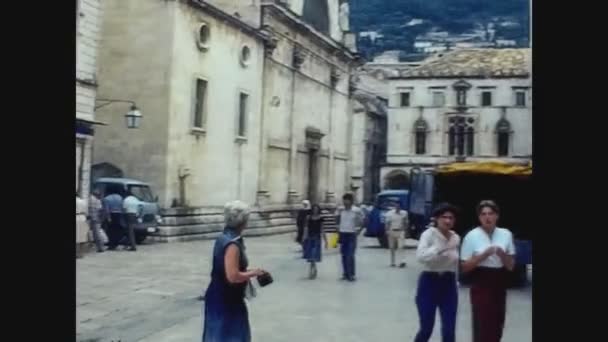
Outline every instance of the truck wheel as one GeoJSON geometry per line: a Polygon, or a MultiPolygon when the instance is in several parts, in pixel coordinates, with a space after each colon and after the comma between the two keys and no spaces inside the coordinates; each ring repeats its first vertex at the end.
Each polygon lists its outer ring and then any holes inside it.
{"type": "Polygon", "coordinates": [[[136,233],[135,238],[137,244],[142,244],[145,240],[147,238],[147,234],[137,234],[136,233]]]}
{"type": "Polygon", "coordinates": [[[388,239],[386,235],[381,235],[383,236],[378,236],[378,240],[380,244],[381,248],[388,248],[388,239]]]}

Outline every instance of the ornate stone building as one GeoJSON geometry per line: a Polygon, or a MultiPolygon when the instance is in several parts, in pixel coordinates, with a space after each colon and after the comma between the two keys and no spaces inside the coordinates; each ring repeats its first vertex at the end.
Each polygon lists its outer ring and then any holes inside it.
{"type": "Polygon", "coordinates": [[[76,7],[76,134],[76,191],[86,200],[89,195],[89,185],[91,162],[91,156],[94,132],[95,118],[95,103],[97,88],[97,55],[102,12],[100,0],[76,0],[76,7]]]}
{"type": "Polygon", "coordinates": [[[390,77],[390,95],[388,117],[388,144],[387,161],[381,172],[385,188],[407,188],[409,171],[414,167],[431,170],[440,165],[458,161],[500,160],[511,164],[529,164],[532,156],[532,101],[530,65],[531,56],[530,49],[473,49],[455,51],[427,60],[421,65],[401,72],[396,76],[390,77]]]}
{"type": "Polygon", "coordinates": [[[220,208],[227,201],[237,198],[256,205],[253,216],[252,229],[249,233],[280,232],[292,229],[291,204],[306,198],[331,205],[350,187],[352,88],[349,75],[358,61],[355,52],[347,47],[351,34],[339,27],[339,1],[325,1],[322,6],[312,6],[314,1],[245,1],[223,0],[136,1],[106,0],[99,91],[105,97],[127,97],[137,103],[144,116],[139,130],[128,131],[117,122],[123,119],[104,107],[97,114],[110,124],[98,133],[95,146],[95,163],[110,163],[124,171],[125,176],[140,179],[151,183],[165,209],[165,226],[161,230],[161,240],[168,241],[212,236],[221,228],[222,214],[220,208]]]}

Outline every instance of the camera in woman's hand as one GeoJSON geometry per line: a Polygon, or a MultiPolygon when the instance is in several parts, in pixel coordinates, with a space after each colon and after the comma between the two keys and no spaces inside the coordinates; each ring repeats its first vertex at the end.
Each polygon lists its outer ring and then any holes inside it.
{"type": "Polygon", "coordinates": [[[265,270],[262,274],[257,276],[257,280],[260,287],[264,287],[272,283],[273,281],[273,279],[270,273],[266,271],[265,270]]]}

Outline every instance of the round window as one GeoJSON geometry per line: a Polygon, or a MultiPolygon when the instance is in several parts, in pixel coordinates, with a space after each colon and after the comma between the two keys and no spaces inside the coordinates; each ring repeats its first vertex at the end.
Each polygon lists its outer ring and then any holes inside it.
{"type": "Polygon", "coordinates": [[[248,66],[251,58],[251,51],[249,47],[247,46],[243,46],[241,49],[240,56],[240,60],[243,66],[248,66]]]}
{"type": "Polygon", "coordinates": [[[197,40],[197,44],[200,49],[207,49],[210,37],[210,30],[207,24],[203,23],[201,23],[198,27],[196,33],[197,40]]]}

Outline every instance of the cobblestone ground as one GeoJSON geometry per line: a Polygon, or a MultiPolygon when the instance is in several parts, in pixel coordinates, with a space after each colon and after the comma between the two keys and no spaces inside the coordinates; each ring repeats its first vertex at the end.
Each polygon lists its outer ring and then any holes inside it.
{"type": "MultiPolygon", "coordinates": [[[[390,269],[388,251],[377,248],[376,240],[361,238],[357,255],[357,283],[340,282],[340,260],[336,249],[326,252],[319,267],[319,277],[313,281],[306,279],[307,271],[305,262],[299,258],[298,248],[293,244],[291,234],[270,237],[248,238],[246,242],[252,266],[264,268],[272,272],[275,283],[258,291],[258,296],[249,305],[253,340],[259,342],[412,341],[418,327],[414,296],[419,267],[414,260],[414,250],[403,250],[400,255],[410,262],[405,269],[390,269]]],[[[212,241],[141,245],[137,253],[122,251],[89,254],[83,259],[77,260],[77,341],[165,342],[200,341],[202,332],[202,303],[196,299],[207,285],[209,280],[212,241]]],[[[509,291],[507,319],[503,342],[531,342],[531,318],[532,299],[531,288],[509,291]]],[[[457,341],[471,341],[469,291],[461,287],[457,331],[457,341]]],[[[431,341],[439,342],[440,321],[437,317],[435,331],[431,341]]]]}

